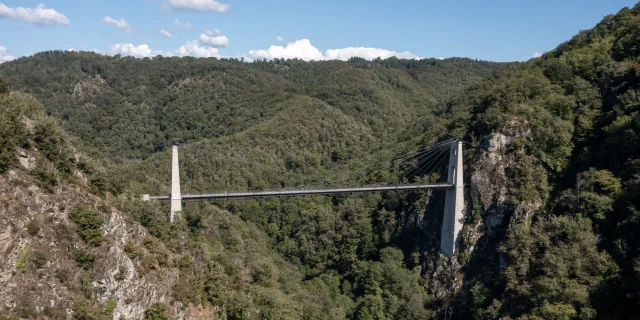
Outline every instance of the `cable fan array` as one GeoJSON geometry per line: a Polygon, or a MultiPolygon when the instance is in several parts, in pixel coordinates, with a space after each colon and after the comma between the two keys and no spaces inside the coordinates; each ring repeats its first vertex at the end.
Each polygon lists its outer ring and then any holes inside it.
{"type": "MultiPolygon", "coordinates": [[[[415,151],[393,158],[393,164],[405,170],[404,178],[408,180],[414,180],[417,178],[430,175],[433,173],[442,173],[446,166],[442,166],[448,158],[450,146],[455,140],[446,140],[427,147],[422,147],[415,151]]],[[[441,181],[443,177],[446,181],[446,174],[441,174],[441,181]]]]}

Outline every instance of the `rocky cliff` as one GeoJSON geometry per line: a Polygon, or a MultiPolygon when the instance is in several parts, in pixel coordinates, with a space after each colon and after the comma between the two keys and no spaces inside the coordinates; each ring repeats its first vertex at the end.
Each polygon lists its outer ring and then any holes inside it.
{"type": "Polygon", "coordinates": [[[172,318],[185,318],[185,312],[179,303],[173,303],[171,293],[179,272],[175,266],[176,256],[138,224],[126,219],[126,215],[112,205],[119,200],[107,201],[105,197],[95,195],[84,171],[88,167],[77,152],[70,161],[70,165],[63,169],[53,157],[43,154],[50,148],[62,149],[73,154],[75,149],[64,138],[53,141],[53,146],[43,143],[40,133],[44,126],[50,126],[46,138],[54,139],[65,136],[42,112],[37,102],[27,96],[15,94],[2,99],[3,116],[7,117],[12,105],[20,105],[13,124],[25,134],[25,140],[14,151],[9,161],[14,164],[0,176],[0,280],[0,314],[16,314],[23,318],[39,315],[57,319],[73,314],[91,314],[111,319],[143,319],[146,309],[155,304],[172,304],[167,310],[172,318]],[[82,228],[85,221],[69,218],[78,209],[93,211],[98,222],[95,235],[90,239],[82,228]]]}

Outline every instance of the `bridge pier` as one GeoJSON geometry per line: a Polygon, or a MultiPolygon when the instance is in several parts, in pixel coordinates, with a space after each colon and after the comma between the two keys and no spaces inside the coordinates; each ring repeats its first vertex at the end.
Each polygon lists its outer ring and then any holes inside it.
{"type": "Polygon", "coordinates": [[[178,157],[178,151],[177,146],[172,146],[172,176],[171,193],[170,218],[170,222],[173,222],[176,214],[182,211],[182,198],[180,188],[179,166],[178,157]]]}
{"type": "Polygon", "coordinates": [[[459,243],[459,234],[463,226],[464,210],[464,195],[463,172],[462,142],[458,140],[451,143],[450,152],[447,183],[453,185],[453,187],[446,189],[444,214],[441,232],[441,244],[440,248],[442,253],[448,257],[453,256],[459,243]]]}

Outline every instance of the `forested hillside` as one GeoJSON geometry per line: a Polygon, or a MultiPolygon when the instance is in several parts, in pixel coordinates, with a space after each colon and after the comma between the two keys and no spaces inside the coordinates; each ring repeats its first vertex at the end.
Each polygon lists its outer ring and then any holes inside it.
{"type": "MultiPolygon", "coordinates": [[[[95,196],[97,186],[86,179],[95,171],[91,160],[69,143],[71,139],[59,126],[58,121],[45,115],[43,106],[26,94],[7,92],[5,83],[0,80],[0,127],[2,131],[0,142],[0,248],[2,255],[0,262],[0,319],[164,319],[185,318],[189,319],[298,318],[304,313],[312,317],[321,313],[333,318],[345,318],[345,310],[352,307],[349,298],[341,295],[336,286],[337,276],[330,273],[308,282],[297,267],[274,252],[265,233],[230,212],[209,205],[201,208],[202,219],[195,222],[190,214],[185,220],[171,226],[167,224],[163,208],[149,203],[115,201],[95,196]],[[337,306],[327,303],[332,299],[343,299],[337,306]],[[140,220],[150,228],[140,227],[140,220]]],[[[399,253],[391,250],[389,263],[398,268],[391,259],[399,253]]],[[[400,275],[415,277],[405,272],[400,275]]]]}
{"type": "MultiPolygon", "coordinates": [[[[184,192],[200,190],[250,189],[378,183],[399,178],[390,173],[390,158],[436,139],[444,134],[432,112],[438,103],[499,67],[499,64],[461,59],[410,61],[390,60],[309,63],[295,60],[248,63],[210,59],[139,59],[101,56],[91,53],[51,52],[1,65],[1,71],[13,90],[25,91],[41,99],[51,116],[58,117],[77,146],[95,159],[80,163],[94,193],[129,196],[147,192],[167,192],[169,167],[165,147],[174,142],[180,143],[184,192]],[[66,89],[47,88],[66,83],[66,89]]],[[[114,199],[109,203],[143,226],[173,254],[156,261],[133,244],[126,248],[135,266],[139,264],[143,274],[150,268],[179,270],[179,280],[166,283],[172,294],[168,302],[205,307],[206,313],[227,319],[286,318],[290,319],[391,317],[408,319],[432,316],[436,310],[425,279],[420,275],[419,256],[414,250],[417,228],[414,222],[421,215],[423,194],[416,194],[409,201],[396,195],[331,198],[322,197],[281,200],[189,204],[183,213],[184,220],[173,226],[167,223],[165,207],[114,199]],[[392,213],[407,208],[402,219],[392,213]],[[393,299],[383,303],[382,295],[393,299]]],[[[114,315],[139,315],[140,308],[129,311],[127,300],[112,296],[116,304],[114,315]]],[[[100,282],[101,272],[88,266],[87,277],[100,282]]]]}
{"type": "Polygon", "coordinates": [[[473,165],[471,201],[474,207],[467,221],[467,227],[484,225],[486,229],[478,233],[467,232],[466,246],[477,245],[464,269],[466,279],[465,289],[458,293],[458,304],[469,309],[463,316],[482,318],[496,317],[562,319],[636,319],[640,317],[640,191],[640,41],[640,4],[605,18],[593,29],[581,32],[552,51],[524,65],[506,67],[468,89],[446,104],[446,112],[454,116],[449,125],[454,133],[480,147],[473,165]],[[482,186],[488,182],[503,181],[504,189],[482,186]],[[497,154],[501,157],[490,159],[484,157],[497,154]],[[490,175],[479,171],[491,169],[490,175]]]}
{"type": "MultiPolygon", "coordinates": [[[[122,248],[140,276],[174,272],[162,290],[168,295],[144,314],[148,317],[167,312],[181,317],[235,319],[470,319],[640,319],[640,46],[640,5],[606,17],[591,30],[583,31],[554,50],[528,62],[504,65],[464,59],[406,61],[394,59],[310,62],[281,60],[247,63],[230,60],[179,58],[138,59],[89,53],[47,52],[0,65],[0,76],[6,79],[11,90],[27,92],[42,102],[51,117],[57,118],[70,135],[63,136],[89,157],[69,159],[61,149],[43,146],[36,136],[26,140],[7,131],[1,145],[0,169],[27,171],[42,189],[54,193],[76,169],[86,176],[86,186],[135,226],[142,225],[149,236],[122,248]],[[450,138],[465,140],[466,217],[458,254],[450,261],[438,253],[443,193],[427,192],[188,203],[176,225],[166,221],[167,206],[130,200],[142,193],[168,193],[170,171],[169,144],[180,143],[182,192],[246,190],[442,180],[438,173],[424,177],[392,160],[395,156],[450,138]],[[20,169],[16,152],[28,148],[36,149],[47,159],[48,169],[20,169]]],[[[78,296],[77,309],[106,310],[108,300],[123,315],[129,303],[96,288],[78,296]]],[[[79,227],[83,250],[99,255],[109,245],[92,242],[92,232],[84,233],[77,211],[62,209],[79,227]]],[[[79,282],[102,279],[103,270],[76,256],[79,282]]],[[[39,258],[21,251],[22,270],[37,273],[39,258]]],[[[89,229],[113,230],[96,222],[89,229]]],[[[4,94],[14,100],[23,94],[4,94]]],[[[4,104],[20,105],[6,97],[4,104]]],[[[21,127],[13,115],[11,125],[21,127]]],[[[5,308],[16,315],[21,310],[5,308]]]]}
{"type": "Polygon", "coordinates": [[[166,58],[162,57],[137,59],[131,57],[107,56],[91,53],[54,51],[41,53],[0,66],[0,73],[11,85],[13,89],[31,93],[43,103],[51,114],[63,120],[64,127],[101,156],[118,162],[128,159],[144,158],[176,142],[183,143],[230,135],[267,121],[278,112],[287,112],[287,100],[303,96],[321,100],[372,129],[377,136],[394,141],[399,132],[420,133],[419,119],[427,114],[429,107],[495,70],[501,64],[463,59],[406,61],[395,59],[367,61],[358,58],[348,61],[307,62],[295,60],[247,63],[229,59],[166,58]]]}

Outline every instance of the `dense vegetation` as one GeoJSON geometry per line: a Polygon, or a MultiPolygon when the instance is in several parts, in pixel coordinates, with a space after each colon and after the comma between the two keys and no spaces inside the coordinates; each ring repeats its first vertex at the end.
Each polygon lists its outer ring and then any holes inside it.
{"type": "MultiPolygon", "coordinates": [[[[451,137],[466,140],[468,172],[474,172],[488,140],[498,132],[510,136],[506,145],[504,219],[498,231],[477,242],[470,237],[479,221],[493,219],[496,208],[484,207],[472,192],[461,254],[456,258],[461,264],[462,288],[454,293],[441,287],[447,274],[432,266],[442,264],[437,255],[439,212],[443,203],[438,193],[421,193],[188,203],[178,224],[168,224],[162,205],[120,200],[117,205],[181,259],[159,263],[178,266],[181,280],[174,288],[174,299],[187,303],[218,306],[227,319],[416,319],[437,317],[539,319],[627,319],[640,316],[640,96],[640,4],[605,18],[594,29],[582,32],[554,50],[526,63],[502,65],[462,59],[408,61],[398,60],[311,62],[280,60],[247,64],[231,60],[176,58],[137,59],[82,53],[48,52],[1,65],[0,72],[14,90],[27,91],[42,101],[47,109],[77,139],[79,147],[103,160],[100,165],[83,165],[97,192],[123,194],[168,192],[169,156],[166,146],[180,142],[183,192],[260,189],[440,179],[407,175],[411,170],[390,160],[398,154],[451,137]]],[[[0,127],[0,171],[10,167],[14,150],[26,142],[10,132],[19,126],[19,110],[0,127]]],[[[95,232],[100,223],[88,208],[79,208],[72,215],[88,247],[100,242],[95,232]]],[[[71,160],[47,145],[46,134],[35,140],[56,166],[51,172],[64,172],[71,160]]],[[[164,305],[151,306],[148,318],[163,317],[164,305]]],[[[138,258],[136,248],[129,248],[131,256],[138,258]]]]}
{"type": "MultiPolygon", "coordinates": [[[[430,109],[450,95],[453,89],[464,87],[495,69],[499,64],[462,59],[411,61],[389,60],[310,63],[289,60],[249,64],[211,59],[142,59],[98,56],[92,53],[51,52],[2,66],[2,75],[8,78],[13,89],[26,91],[41,99],[52,115],[60,118],[64,127],[77,138],[80,149],[106,159],[106,170],[87,162],[81,165],[97,192],[128,193],[167,191],[165,146],[172,142],[184,142],[181,152],[185,191],[229,188],[238,190],[332,184],[377,183],[399,178],[386,169],[393,154],[407,151],[398,142],[413,147],[434,120],[430,109]],[[67,83],[67,90],[39,89],[33,82],[49,78],[47,86],[67,83]],[[127,77],[135,64],[143,78],[127,77]],[[76,62],[87,65],[77,70],[67,68],[76,62]],[[109,76],[104,67],[118,72],[109,76]],[[138,136],[139,129],[150,133],[138,136]],[[145,93],[136,98],[132,92],[145,93]],[[27,74],[23,70],[39,70],[27,74]]],[[[427,293],[428,283],[421,275],[417,253],[412,256],[416,226],[410,222],[419,216],[421,193],[409,201],[394,195],[334,198],[317,198],[223,203],[221,208],[206,204],[190,204],[183,214],[186,220],[172,226],[166,222],[165,208],[133,202],[116,204],[183,258],[178,261],[144,255],[134,246],[124,247],[129,256],[147,266],[179,266],[182,280],[174,289],[174,298],[185,303],[219,306],[226,318],[369,318],[386,317],[410,319],[430,316],[434,298],[427,293]],[[412,206],[408,202],[419,204],[398,223],[393,211],[412,206]]],[[[93,209],[77,206],[69,214],[86,246],[74,258],[90,277],[96,245],[100,245],[99,217],[93,209]]],[[[86,308],[88,314],[100,313],[103,308],[86,308]]],[[[437,130],[428,139],[438,139],[437,130]]]]}
{"type": "Polygon", "coordinates": [[[447,104],[447,111],[456,115],[450,126],[468,141],[481,141],[493,133],[509,127],[529,133],[513,139],[507,149],[519,160],[506,172],[510,180],[507,205],[513,219],[520,219],[518,208],[523,205],[540,204],[541,208],[531,223],[520,223],[507,230],[504,240],[497,244],[505,266],[470,264],[468,275],[472,279],[466,285],[470,291],[459,293],[459,303],[469,308],[468,314],[480,318],[509,317],[568,319],[580,318],[625,319],[637,317],[640,309],[640,221],[638,196],[640,179],[640,61],[637,43],[640,36],[640,4],[631,9],[623,9],[618,14],[605,17],[594,29],[582,32],[556,49],[524,65],[506,68],[467,90],[447,104]]]}
{"type": "Polygon", "coordinates": [[[167,58],[161,57],[137,59],[131,57],[105,56],[87,52],[79,53],[54,51],[41,53],[3,65],[0,72],[14,89],[31,93],[43,103],[51,114],[63,120],[63,126],[101,156],[120,162],[127,159],[144,158],[176,142],[183,143],[230,135],[267,121],[276,114],[287,111],[288,100],[302,96],[318,99],[371,128],[379,136],[395,138],[401,130],[410,135],[417,133],[416,118],[424,117],[429,107],[449,96],[453,90],[463,88],[497,68],[500,64],[464,59],[405,61],[391,59],[368,62],[361,59],[353,59],[349,62],[307,62],[296,60],[279,60],[247,64],[236,60],[223,59],[167,58]]]}

